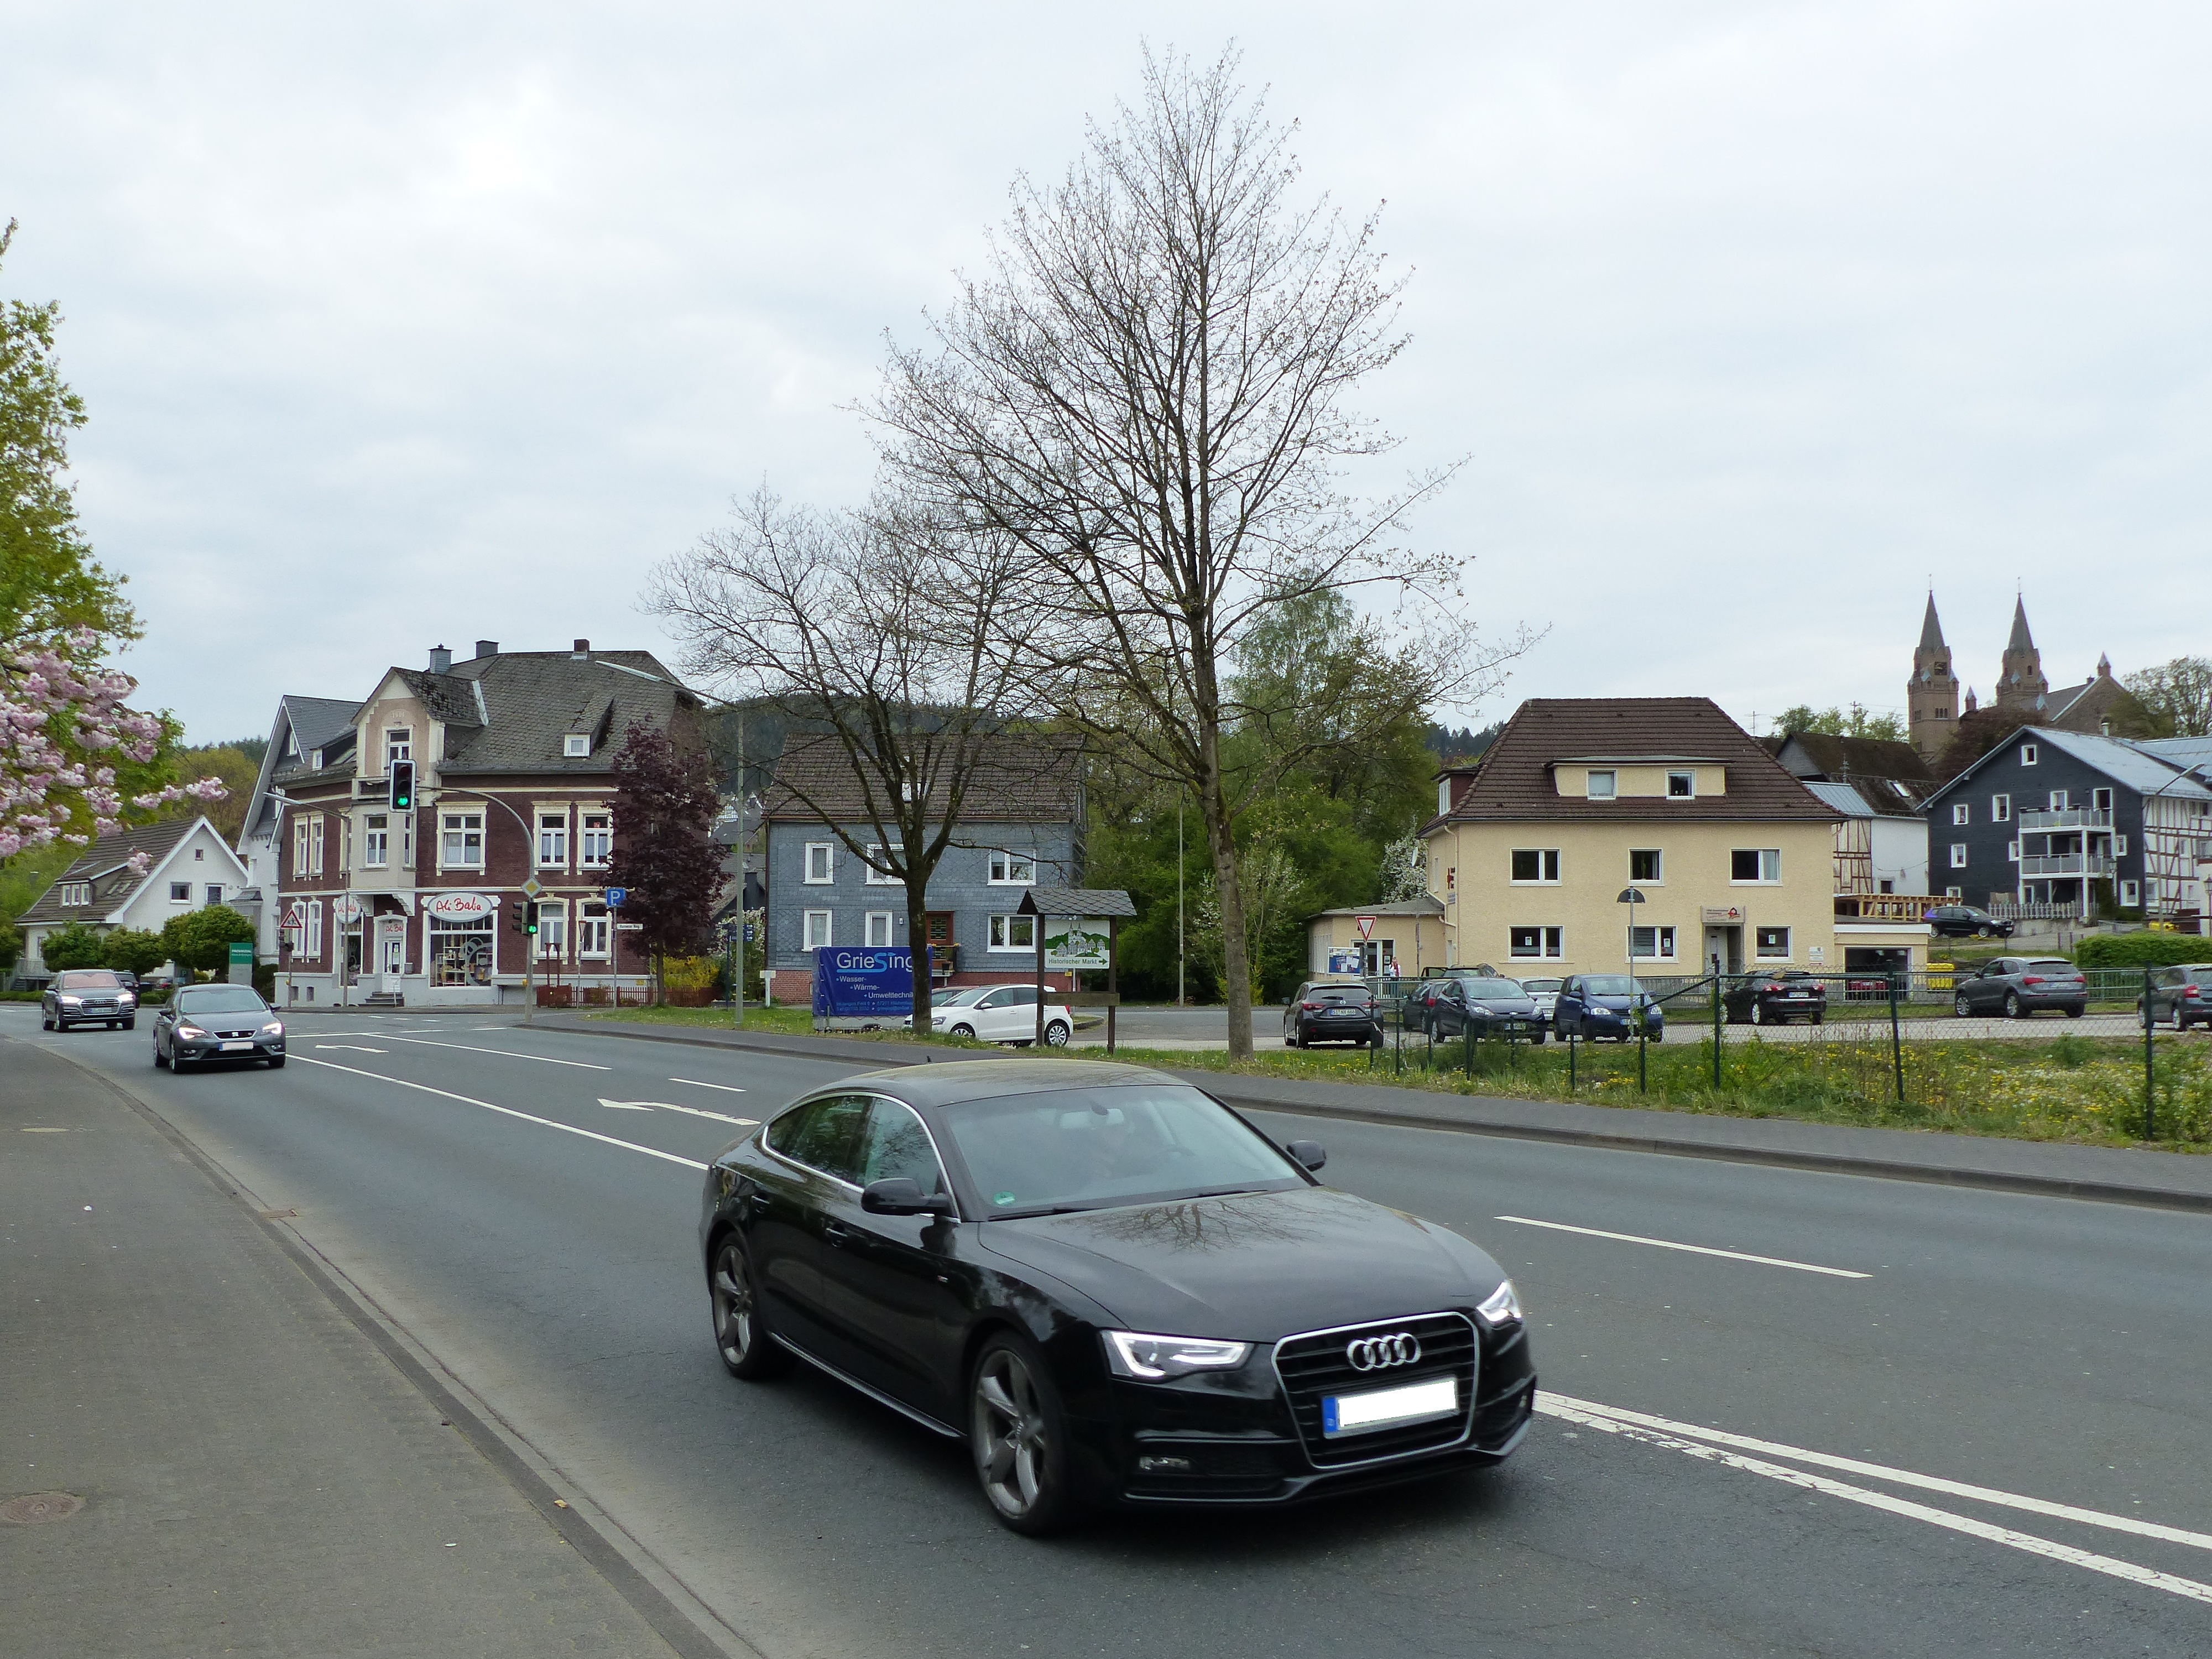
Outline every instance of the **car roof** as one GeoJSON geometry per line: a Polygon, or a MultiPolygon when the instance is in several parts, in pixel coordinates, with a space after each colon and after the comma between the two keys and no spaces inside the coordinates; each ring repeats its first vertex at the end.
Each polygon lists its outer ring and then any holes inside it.
{"type": "Polygon", "coordinates": [[[947,1107],[971,1101],[1064,1089],[1182,1082],[1153,1068],[1119,1063],[1073,1060],[1005,1059],[984,1056],[882,1069],[843,1079],[824,1089],[808,1091],[808,1097],[846,1088],[884,1093],[917,1107],[947,1107]]]}

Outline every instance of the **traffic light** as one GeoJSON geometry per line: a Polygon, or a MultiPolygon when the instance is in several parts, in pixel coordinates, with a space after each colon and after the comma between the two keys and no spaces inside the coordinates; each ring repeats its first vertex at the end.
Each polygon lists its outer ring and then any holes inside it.
{"type": "Polygon", "coordinates": [[[510,930],[522,935],[536,935],[539,930],[539,906],[538,902],[526,901],[511,913],[510,930]]]}
{"type": "Polygon", "coordinates": [[[412,811],[415,789],[415,768],[412,761],[394,759],[388,763],[389,806],[394,811],[412,811]]]}

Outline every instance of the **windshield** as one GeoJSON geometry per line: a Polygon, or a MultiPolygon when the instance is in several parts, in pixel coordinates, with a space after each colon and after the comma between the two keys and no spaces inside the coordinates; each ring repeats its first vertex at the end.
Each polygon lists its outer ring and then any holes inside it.
{"type": "Polygon", "coordinates": [[[1188,1085],[1164,1082],[1057,1091],[976,1101],[945,1109],[950,1133],[982,1195],[986,1217],[1011,1217],[1230,1193],[1288,1189],[1305,1183],[1279,1152],[1228,1110],[1188,1085]]]}
{"type": "Polygon", "coordinates": [[[85,989],[112,989],[119,988],[120,982],[113,971],[103,969],[68,971],[59,975],[56,988],[67,990],[85,989]]]}
{"type": "Polygon", "coordinates": [[[268,1014],[270,1011],[258,994],[245,986],[208,986],[181,990],[175,999],[178,1012],[204,1016],[211,1014],[238,1013],[268,1014]]]}
{"type": "Polygon", "coordinates": [[[1471,998],[1520,998],[1526,994],[1524,988],[1516,981],[1502,978],[1468,978],[1461,980],[1465,994],[1471,998]]]}
{"type": "Polygon", "coordinates": [[[970,1005],[987,990],[993,988],[986,986],[975,986],[933,994],[932,1000],[933,1007],[963,1006],[970,1005]]]}
{"type": "Polygon", "coordinates": [[[1583,986],[1587,993],[1598,995],[1630,995],[1634,994],[1633,981],[1626,975],[1592,975],[1583,978],[1583,986]]]}

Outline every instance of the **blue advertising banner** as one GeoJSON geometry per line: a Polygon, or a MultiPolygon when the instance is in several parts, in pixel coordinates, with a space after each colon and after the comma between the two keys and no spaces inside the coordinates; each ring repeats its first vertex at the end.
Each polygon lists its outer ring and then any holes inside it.
{"type": "Polygon", "coordinates": [[[911,951],[902,948],[818,947],[815,952],[812,1012],[817,1017],[882,1016],[910,1017],[912,1011],[913,984],[911,951]]]}

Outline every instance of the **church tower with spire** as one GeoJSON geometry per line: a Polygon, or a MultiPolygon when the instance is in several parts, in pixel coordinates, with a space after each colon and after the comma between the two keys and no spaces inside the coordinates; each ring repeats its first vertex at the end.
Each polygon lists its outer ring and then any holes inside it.
{"type": "Polygon", "coordinates": [[[1919,644],[1914,653],[1913,670],[1908,686],[1908,729],[1911,740],[1924,757],[1933,760],[1950,741],[1958,724],[1960,680],[1952,669],[1951,654],[1945,642],[1931,591],[1929,595],[1919,644]]]}
{"type": "Polygon", "coordinates": [[[2024,610],[2024,599],[2016,598],[2015,611],[2008,643],[2002,653],[1994,707],[2040,714],[2045,709],[2049,684],[2041,668],[2039,652],[2033,642],[2024,610]]]}

